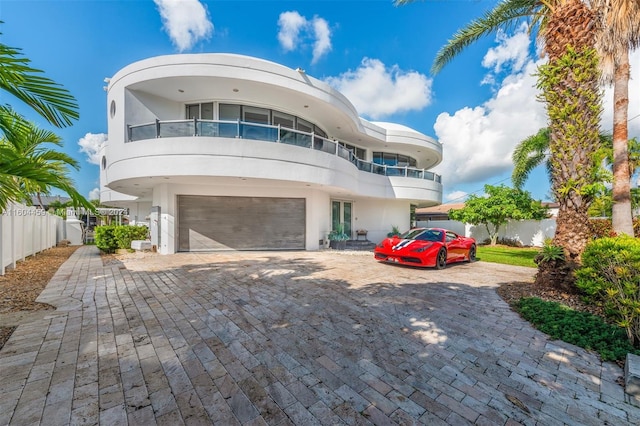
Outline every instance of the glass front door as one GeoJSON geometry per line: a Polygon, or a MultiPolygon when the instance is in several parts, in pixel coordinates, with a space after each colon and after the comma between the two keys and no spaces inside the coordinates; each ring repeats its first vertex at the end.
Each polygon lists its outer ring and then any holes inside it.
{"type": "Polygon", "coordinates": [[[342,223],[344,228],[344,232],[351,240],[352,236],[352,203],[347,201],[332,201],[332,230],[337,230],[342,223]]]}

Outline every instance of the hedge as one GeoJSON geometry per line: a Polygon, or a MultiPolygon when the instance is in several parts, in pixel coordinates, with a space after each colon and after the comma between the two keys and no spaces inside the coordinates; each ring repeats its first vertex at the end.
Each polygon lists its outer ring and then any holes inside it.
{"type": "Polygon", "coordinates": [[[113,253],[117,249],[130,249],[132,240],[143,240],[147,239],[148,233],[148,228],[144,226],[118,225],[106,225],[96,227],[94,236],[96,246],[101,250],[107,253],[113,253]]]}

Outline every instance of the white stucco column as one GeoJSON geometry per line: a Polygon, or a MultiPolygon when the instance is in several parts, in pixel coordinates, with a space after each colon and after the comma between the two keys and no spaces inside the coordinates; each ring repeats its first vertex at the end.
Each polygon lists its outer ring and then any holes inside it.
{"type": "Polygon", "coordinates": [[[153,206],[160,206],[160,214],[158,219],[159,223],[159,243],[158,252],[162,254],[172,254],[176,252],[177,243],[176,238],[175,208],[176,209],[175,195],[168,184],[161,184],[154,187],[153,194],[153,206]]]}

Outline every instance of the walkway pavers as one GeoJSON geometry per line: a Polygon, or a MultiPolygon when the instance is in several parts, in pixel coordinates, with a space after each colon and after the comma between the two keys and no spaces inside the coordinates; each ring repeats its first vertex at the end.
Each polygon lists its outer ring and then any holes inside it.
{"type": "Polygon", "coordinates": [[[141,252],[105,265],[94,246],[80,249],[60,268],[38,300],[55,305],[59,309],[20,325],[0,353],[0,425],[117,424],[326,425],[330,424],[629,425],[640,424],[640,408],[630,404],[618,381],[624,372],[615,364],[602,362],[594,354],[565,343],[550,340],[516,315],[494,291],[501,282],[530,280],[535,270],[480,262],[450,266],[445,271],[413,269],[375,263],[370,254],[342,252],[261,252],[187,253],[165,256],[141,252]]]}

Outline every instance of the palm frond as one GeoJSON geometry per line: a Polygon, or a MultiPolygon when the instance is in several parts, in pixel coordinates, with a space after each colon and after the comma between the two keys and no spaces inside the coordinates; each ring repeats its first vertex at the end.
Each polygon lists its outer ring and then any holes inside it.
{"type": "Polygon", "coordinates": [[[550,135],[549,128],[542,128],[534,135],[530,136],[518,144],[514,150],[512,157],[514,165],[514,169],[512,173],[512,182],[515,188],[521,189],[528,178],[532,170],[544,162],[548,152],[550,135]]]}
{"type": "Polygon", "coordinates": [[[526,18],[530,18],[535,22],[539,22],[541,10],[546,10],[546,6],[538,0],[504,0],[491,10],[487,12],[481,17],[472,21],[463,28],[457,31],[452,37],[437,53],[432,66],[431,71],[434,75],[441,71],[444,66],[450,62],[466,48],[482,37],[496,32],[500,29],[509,29],[519,24],[526,18]]]}
{"type": "Polygon", "coordinates": [[[50,123],[58,127],[63,127],[71,125],[73,120],[77,120],[79,116],[77,101],[63,86],[42,75],[43,71],[30,66],[30,60],[22,55],[20,49],[10,47],[0,43],[0,89],[6,91],[25,103],[46,119],[50,123]]]}

